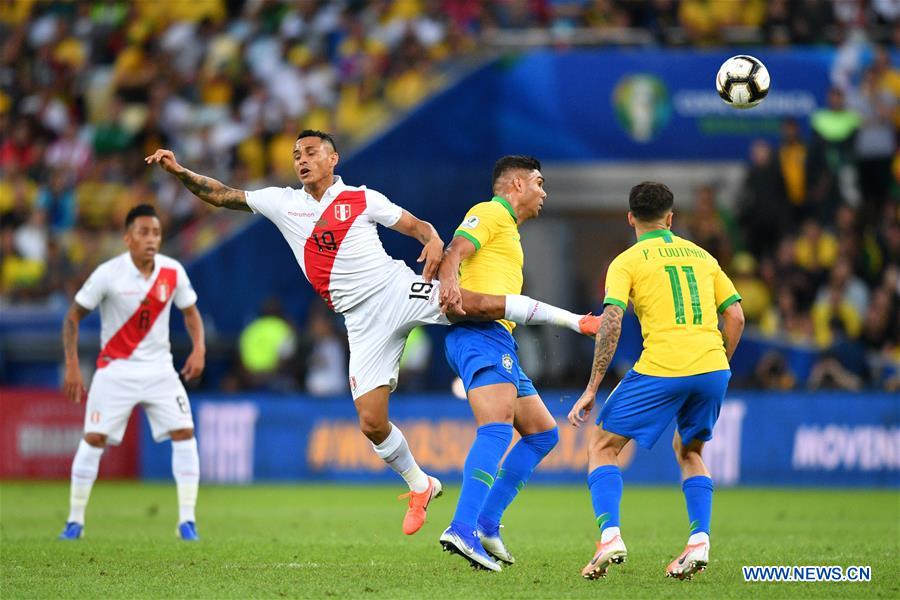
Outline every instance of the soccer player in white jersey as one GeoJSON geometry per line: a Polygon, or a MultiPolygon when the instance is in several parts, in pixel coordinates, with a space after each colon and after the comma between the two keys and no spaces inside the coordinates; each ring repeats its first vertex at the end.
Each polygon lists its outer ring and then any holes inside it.
{"type": "MultiPolygon", "coordinates": [[[[350,348],[349,381],[362,432],[372,443],[376,454],[404,479],[410,488],[408,508],[403,524],[404,533],[413,534],[423,526],[429,501],[441,494],[441,483],[418,466],[401,431],[388,418],[389,393],[396,388],[400,359],[408,333],[419,324],[449,324],[448,316],[442,313],[438,300],[439,284],[434,280],[442,255],[444,243],[430,223],[418,219],[375,190],[347,185],[333,174],[339,158],[333,138],[325,132],[306,130],[299,134],[293,149],[294,168],[302,189],[271,187],[256,191],[237,190],[182,167],[171,151],[161,149],[145,159],[148,164],[156,163],[179,179],[193,194],[211,205],[261,214],[274,223],[288,242],[303,273],[329,306],[344,316],[350,348]],[[392,259],[383,249],[376,229],[379,224],[419,240],[424,247],[417,262],[425,262],[422,276],[415,274],[404,262],[392,259]]],[[[522,324],[556,324],[593,336],[599,328],[599,319],[590,315],[577,315],[521,295],[491,296],[463,290],[451,307],[454,318],[493,320],[503,318],[522,324]]]]}
{"type": "Polygon", "coordinates": [[[83,536],[86,506],[97,475],[101,456],[107,443],[116,445],[121,442],[132,410],[139,403],[145,408],[155,442],[172,439],[172,468],[177,490],[179,509],[178,536],[185,541],[198,541],[195,514],[199,477],[199,459],[190,406],[186,392],[173,366],[169,336],[170,311],[173,304],[182,311],[193,348],[180,373],[187,381],[201,376],[205,366],[205,343],[201,316],[196,306],[197,296],[182,265],[172,258],[159,254],[161,239],[160,222],[153,206],[142,204],[131,209],[126,218],[124,239],[129,251],[99,265],[78,292],[65,318],[63,330],[65,357],[64,392],[72,400],[80,403],[84,395],[84,385],[77,352],[80,320],[99,306],[101,323],[101,348],[87,399],[84,437],[80,442],[72,465],[70,504],[70,513],[60,539],[77,540],[83,536]]]}

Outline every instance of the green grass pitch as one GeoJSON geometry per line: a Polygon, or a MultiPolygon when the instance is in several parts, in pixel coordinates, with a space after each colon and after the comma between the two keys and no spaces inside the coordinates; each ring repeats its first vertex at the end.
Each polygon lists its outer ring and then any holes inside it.
{"type": "Polygon", "coordinates": [[[519,563],[498,574],[472,571],[461,558],[441,552],[437,538],[450,519],[459,488],[452,487],[432,505],[426,526],[410,538],[400,532],[405,505],[395,499],[403,487],[316,485],[202,487],[198,512],[201,543],[191,544],[175,540],[175,486],[101,482],[95,487],[88,513],[86,538],[78,542],[56,542],[67,512],[68,486],[64,483],[30,484],[6,482],[0,485],[2,598],[44,597],[361,598],[543,598],[900,597],[900,498],[895,490],[867,491],[724,489],[715,492],[711,567],[690,583],[663,578],[665,564],[682,549],[688,531],[683,498],[678,488],[625,487],[621,528],[630,552],[628,562],[600,581],[583,581],[578,573],[593,552],[596,533],[585,486],[530,486],[508,512],[504,537],[519,563]],[[873,581],[869,583],[744,583],[741,565],[871,565],[873,581]]]}

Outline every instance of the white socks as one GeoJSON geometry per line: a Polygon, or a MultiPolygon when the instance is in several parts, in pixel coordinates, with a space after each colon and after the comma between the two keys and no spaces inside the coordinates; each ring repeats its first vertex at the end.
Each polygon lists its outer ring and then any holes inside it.
{"type": "Polygon", "coordinates": [[[400,429],[391,422],[391,432],[382,443],[372,446],[377,455],[405,480],[411,491],[419,493],[425,491],[429,484],[428,477],[417,464],[400,429]]]}
{"type": "Polygon", "coordinates": [[[601,544],[604,544],[615,538],[616,536],[620,535],[620,527],[609,527],[604,529],[601,533],[601,544]]]}
{"type": "Polygon", "coordinates": [[[196,438],[179,441],[172,441],[172,471],[176,484],[179,508],[179,524],[188,521],[195,521],[195,508],[197,500],[199,483],[199,459],[196,438]]]}
{"type": "MultiPolygon", "coordinates": [[[[195,507],[198,493],[199,479],[199,461],[196,438],[188,440],[172,442],[172,470],[176,482],[179,507],[179,523],[186,521],[195,521],[195,507]]],[[[80,442],[72,464],[70,498],[70,512],[67,522],[74,522],[84,525],[86,507],[94,483],[97,477],[101,457],[104,449],[92,446],[82,439],[80,442]]]]}
{"type": "Polygon", "coordinates": [[[104,448],[91,446],[82,438],[72,463],[70,497],[70,512],[67,522],[75,522],[83,525],[86,506],[94,483],[97,477],[100,461],[104,448]]]}
{"type": "Polygon", "coordinates": [[[568,328],[580,333],[579,321],[584,315],[576,315],[570,312],[523,295],[506,295],[505,319],[523,325],[549,324],[568,328]]]}
{"type": "Polygon", "coordinates": [[[688,541],[688,545],[693,545],[701,543],[705,543],[707,545],[711,544],[710,543],[709,535],[704,532],[698,532],[690,536],[688,541]]]}

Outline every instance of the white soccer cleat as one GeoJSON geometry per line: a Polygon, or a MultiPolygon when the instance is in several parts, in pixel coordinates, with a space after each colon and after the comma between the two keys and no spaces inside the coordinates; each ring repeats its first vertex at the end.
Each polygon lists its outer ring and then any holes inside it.
{"type": "Polygon", "coordinates": [[[507,549],[499,533],[494,536],[490,536],[479,530],[477,534],[485,551],[498,561],[511,565],[515,563],[515,559],[507,549]]]}
{"type": "Polygon", "coordinates": [[[621,564],[625,562],[627,558],[627,550],[621,536],[617,535],[606,543],[596,542],[597,550],[593,558],[582,570],[582,577],[593,580],[606,576],[609,566],[613,564],[621,564]]]}
{"type": "Polygon", "coordinates": [[[705,570],[709,561],[709,544],[704,542],[696,544],[688,544],[682,554],[668,565],[666,569],[666,577],[672,577],[681,580],[691,580],[695,574],[705,570]]]}

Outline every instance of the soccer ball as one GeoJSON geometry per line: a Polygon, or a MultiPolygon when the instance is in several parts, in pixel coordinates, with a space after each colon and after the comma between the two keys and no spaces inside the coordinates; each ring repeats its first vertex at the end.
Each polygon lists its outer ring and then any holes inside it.
{"type": "Polygon", "coordinates": [[[726,60],[719,69],[716,78],[716,88],[720,97],[729,105],[739,109],[747,109],[755,106],[763,100],[768,93],[770,85],[770,76],[764,64],[756,58],[748,55],[737,55],[726,60]]]}

